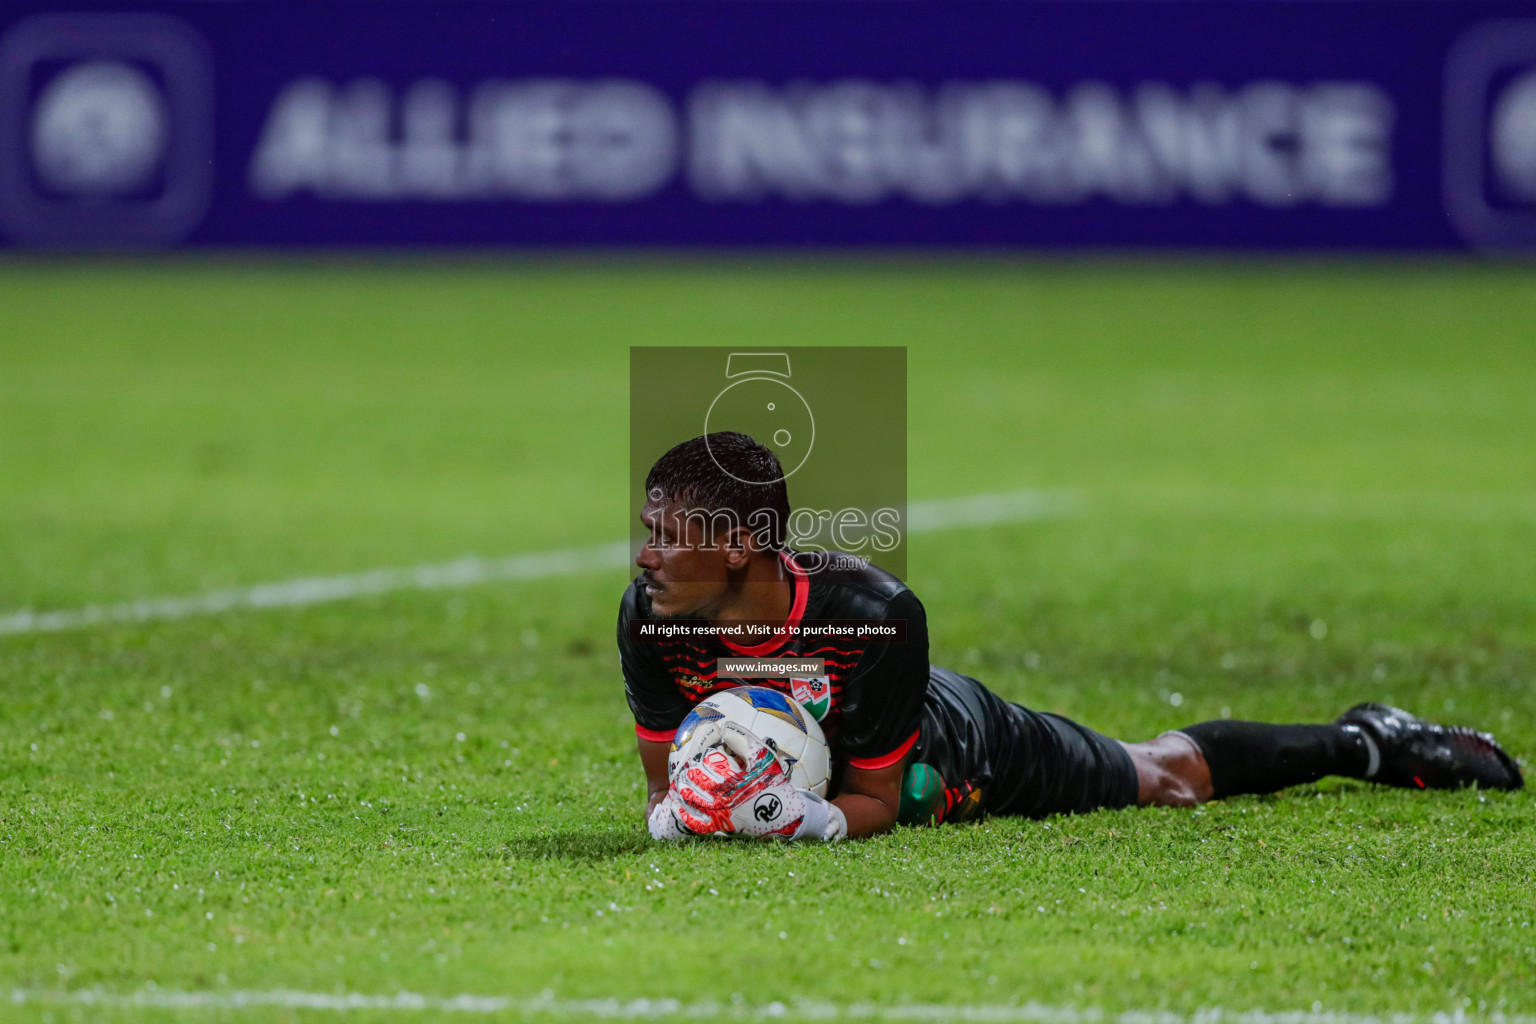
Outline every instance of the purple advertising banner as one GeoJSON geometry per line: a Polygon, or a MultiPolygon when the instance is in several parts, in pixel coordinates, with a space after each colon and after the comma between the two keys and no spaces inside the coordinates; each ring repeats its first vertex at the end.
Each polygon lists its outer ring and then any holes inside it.
{"type": "Polygon", "coordinates": [[[1463,0],[502,0],[447,3],[241,0],[57,6],[11,1],[0,12],[0,241],[11,247],[670,246],[1332,249],[1517,251],[1536,247],[1536,6],[1463,0]]]}

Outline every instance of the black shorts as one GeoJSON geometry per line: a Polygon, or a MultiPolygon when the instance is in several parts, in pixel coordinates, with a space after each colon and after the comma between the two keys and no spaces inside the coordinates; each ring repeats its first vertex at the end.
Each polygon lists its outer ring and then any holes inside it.
{"type": "Polygon", "coordinates": [[[1134,765],[1126,749],[1118,742],[1059,715],[1037,712],[997,697],[976,680],[936,666],[930,669],[930,687],[915,760],[931,765],[943,777],[949,818],[967,818],[979,813],[1033,817],[1135,806],[1138,794],[1138,782],[1134,765]]]}
{"type": "Polygon", "coordinates": [[[1138,780],[1132,758],[1120,743],[1057,714],[1035,712],[1016,704],[1008,704],[1016,743],[1014,755],[993,780],[991,798],[983,800],[990,814],[1036,817],[1135,806],[1138,794],[1138,780]]]}

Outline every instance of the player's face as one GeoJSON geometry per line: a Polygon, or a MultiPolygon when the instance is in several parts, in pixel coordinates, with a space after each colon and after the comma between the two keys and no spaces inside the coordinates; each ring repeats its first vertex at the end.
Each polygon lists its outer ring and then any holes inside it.
{"type": "Polygon", "coordinates": [[[646,502],[640,517],[649,535],[635,562],[643,571],[643,582],[654,615],[664,618],[689,617],[711,617],[726,595],[729,580],[725,544],[708,544],[699,520],[686,516],[686,510],[663,500],[646,502]]]}

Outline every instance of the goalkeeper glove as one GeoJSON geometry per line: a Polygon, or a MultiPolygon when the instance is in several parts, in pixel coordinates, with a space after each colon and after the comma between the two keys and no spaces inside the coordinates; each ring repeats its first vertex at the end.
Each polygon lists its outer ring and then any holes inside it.
{"type": "Polygon", "coordinates": [[[694,754],[674,777],[670,794],[678,799],[677,817],[682,826],[696,832],[715,832],[757,838],[837,840],[847,834],[846,818],[838,807],[806,790],[795,788],[773,750],[752,733],[734,722],[711,723],[694,754]]]}
{"type": "Polygon", "coordinates": [[[670,793],[652,809],[647,819],[648,830],[654,839],[660,841],[673,841],[699,834],[685,826],[679,813],[680,807],[675,796],[670,793]]]}

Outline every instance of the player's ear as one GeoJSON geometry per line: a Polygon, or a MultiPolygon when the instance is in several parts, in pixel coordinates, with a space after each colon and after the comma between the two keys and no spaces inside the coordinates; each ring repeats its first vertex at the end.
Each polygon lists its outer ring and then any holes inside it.
{"type": "Polygon", "coordinates": [[[736,527],[727,532],[723,551],[728,569],[735,570],[745,568],[755,550],[751,531],[744,527],[736,527]]]}

